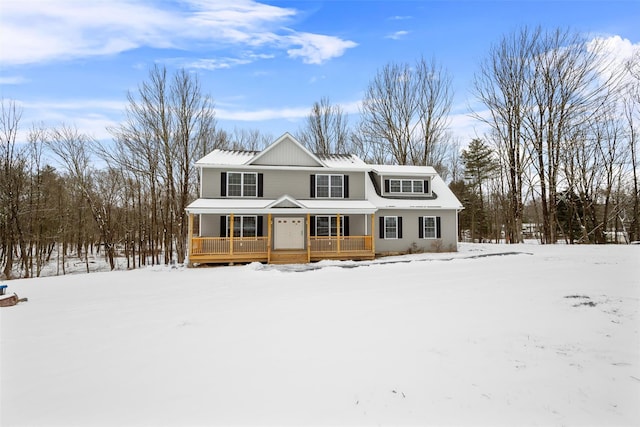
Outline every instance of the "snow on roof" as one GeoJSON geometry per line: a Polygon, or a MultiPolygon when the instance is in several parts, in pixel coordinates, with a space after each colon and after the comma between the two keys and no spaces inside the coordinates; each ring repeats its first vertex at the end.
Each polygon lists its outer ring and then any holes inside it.
{"type": "Polygon", "coordinates": [[[356,214],[370,214],[376,212],[376,207],[370,202],[366,200],[347,200],[341,199],[335,200],[325,199],[303,200],[297,200],[288,196],[285,197],[300,207],[289,207],[283,208],[275,206],[277,201],[284,198],[276,199],[198,199],[191,203],[186,209],[188,212],[196,214],[213,213],[222,213],[226,214],[232,211],[236,214],[277,213],[289,214],[302,213],[325,214],[338,212],[356,214]]]}
{"type": "Polygon", "coordinates": [[[361,159],[355,155],[351,154],[334,154],[324,155],[316,154],[316,156],[322,160],[327,167],[334,168],[358,168],[367,169],[371,166],[368,165],[361,159]]]}
{"type": "Polygon", "coordinates": [[[367,193],[368,200],[379,209],[429,209],[433,208],[444,209],[463,209],[463,206],[439,175],[435,174],[431,179],[432,192],[438,196],[434,199],[413,199],[409,198],[403,199],[391,199],[382,197],[377,194],[371,179],[366,179],[367,193]]]}
{"type": "Polygon", "coordinates": [[[376,172],[381,175],[426,175],[432,176],[433,175],[437,175],[437,171],[433,167],[429,166],[396,165],[369,165],[367,166],[376,172]]]}
{"type": "Polygon", "coordinates": [[[202,166],[203,165],[243,165],[253,158],[257,152],[253,151],[229,150],[216,149],[196,162],[196,165],[202,166]]]}
{"type": "Polygon", "coordinates": [[[196,200],[187,206],[187,210],[192,211],[203,209],[223,209],[227,210],[232,209],[265,209],[270,203],[274,202],[274,199],[251,198],[235,199],[228,198],[212,199],[201,199],[196,200]]]}
{"type": "Polygon", "coordinates": [[[314,200],[308,200],[298,201],[307,208],[314,211],[323,210],[334,212],[339,211],[346,213],[350,213],[350,211],[359,211],[353,213],[374,213],[376,210],[376,206],[367,200],[345,200],[343,199],[333,200],[312,199],[314,200]]]}

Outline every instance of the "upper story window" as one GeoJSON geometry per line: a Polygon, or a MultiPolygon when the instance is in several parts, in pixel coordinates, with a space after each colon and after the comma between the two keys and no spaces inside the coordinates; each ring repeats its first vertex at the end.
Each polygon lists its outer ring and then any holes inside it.
{"type": "Polygon", "coordinates": [[[221,197],[262,197],[262,174],[253,172],[221,172],[221,197]]]}
{"type": "Polygon", "coordinates": [[[386,191],[390,193],[417,194],[421,194],[428,193],[428,181],[423,180],[407,179],[389,179],[385,181],[386,191]]]}
{"type": "Polygon", "coordinates": [[[316,175],[316,197],[321,198],[339,198],[343,197],[343,175],[316,175]]]}
{"type": "Polygon", "coordinates": [[[227,195],[231,197],[256,197],[257,193],[257,173],[238,173],[230,172],[228,174],[227,191],[227,195]]]}
{"type": "Polygon", "coordinates": [[[316,174],[311,176],[311,198],[348,198],[348,175],[328,174],[316,174]]]}

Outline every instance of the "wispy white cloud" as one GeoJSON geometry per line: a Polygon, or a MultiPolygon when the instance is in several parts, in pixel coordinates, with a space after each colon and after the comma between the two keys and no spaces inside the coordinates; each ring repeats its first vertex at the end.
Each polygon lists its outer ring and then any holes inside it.
{"type": "Polygon", "coordinates": [[[262,4],[254,0],[190,0],[180,3],[181,9],[171,9],[176,4],[164,2],[143,3],[132,0],[94,1],[60,0],[54,2],[36,0],[4,1],[0,22],[3,32],[0,42],[0,61],[7,66],[39,63],[114,54],[141,47],[186,49],[194,44],[202,48],[217,49],[228,47],[277,49],[286,51],[291,58],[300,58],[304,63],[318,64],[342,55],[348,49],[356,46],[355,42],[329,35],[298,32],[285,27],[299,13],[294,9],[262,4]]]}
{"type": "MultiPolygon", "coordinates": [[[[250,121],[285,120],[295,121],[307,117],[311,111],[311,106],[299,107],[269,108],[254,110],[233,110],[232,104],[226,104],[224,108],[216,108],[216,117],[221,120],[250,121]]],[[[345,114],[358,114],[361,100],[348,102],[338,103],[345,114]]]]}
{"type": "Polygon", "coordinates": [[[615,72],[620,70],[636,55],[640,58],[640,43],[633,43],[628,39],[624,39],[618,35],[604,37],[596,37],[587,43],[587,49],[598,52],[602,60],[602,69],[599,71],[604,78],[609,78],[615,72]]]}
{"type": "MultiPolygon", "coordinates": [[[[126,100],[101,100],[97,99],[89,100],[76,99],[76,100],[55,101],[49,100],[21,101],[17,102],[23,112],[22,123],[38,125],[42,124],[46,127],[58,126],[64,123],[75,127],[82,133],[100,140],[107,140],[112,138],[106,128],[117,126],[117,120],[125,110],[127,104],[126,100]]],[[[26,141],[28,126],[22,126],[21,141],[26,141]]]]}
{"type": "Polygon", "coordinates": [[[0,76],[0,85],[18,85],[26,83],[28,81],[25,77],[21,76],[0,76]]]}
{"type": "Polygon", "coordinates": [[[124,111],[124,110],[128,104],[126,100],[100,100],[96,99],[86,100],[79,99],[77,100],[55,101],[46,100],[32,101],[24,101],[20,102],[21,106],[26,109],[30,109],[42,111],[51,110],[63,110],[67,111],[71,110],[86,111],[124,111]]]}
{"type": "Polygon", "coordinates": [[[291,120],[295,120],[306,117],[309,113],[309,107],[296,107],[292,108],[268,109],[263,109],[251,111],[247,111],[239,110],[233,111],[225,109],[216,109],[216,118],[223,120],[250,121],[261,121],[281,119],[291,120]]]}
{"type": "Polygon", "coordinates": [[[355,100],[357,101],[343,102],[339,103],[339,105],[344,113],[349,114],[359,114],[362,105],[362,101],[360,100],[355,100]]]}
{"type": "Polygon", "coordinates": [[[409,32],[404,30],[399,30],[384,37],[388,39],[398,40],[402,38],[403,38],[409,34],[409,32]]]}
{"type": "MultiPolygon", "coordinates": [[[[448,128],[454,138],[458,139],[463,147],[466,147],[473,138],[483,138],[490,130],[489,126],[485,123],[472,116],[470,113],[463,111],[454,112],[449,115],[449,124],[448,128]]],[[[490,114],[488,110],[483,110],[477,113],[484,117],[488,117],[490,114]]]]}
{"type": "Polygon", "coordinates": [[[291,45],[297,46],[286,51],[291,58],[301,58],[304,63],[313,64],[320,64],[330,59],[337,57],[342,56],[346,50],[358,46],[355,42],[341,39],[331,36],[308,33],[296,33],[287,37],[291,45]]]}
{"type": "Polygon", "coordinates": [[[390,20],[406,20],[414,18],[411,16],[404,16],[396,15],[388,18],[390,20]]]}
{"type": "Polygon", "coordinates": [[[228,69],[240,65],[248,64],[261,59],[269,59],[274,58],[274,55],[262,54],[251,54],[247,55],[243,55],[239,57],[201,58],[196,60],[185,58],[174,58],[163,61],[173,63],[185,68],[190,69],[214,70],[221,69],[228,69]]]}

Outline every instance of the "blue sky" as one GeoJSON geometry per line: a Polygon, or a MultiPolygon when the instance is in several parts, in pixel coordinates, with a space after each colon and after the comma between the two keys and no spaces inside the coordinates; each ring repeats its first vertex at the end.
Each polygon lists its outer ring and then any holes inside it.
{"type": "Polygon", "coordinates": [[[401,1],[316,1],[186,0],[182,1],[72,0],[1,0],[0,5],[0,97],[16,100],[23,109],[22,127],[27,130],[34,122],[52,126],[65,122],[99,139],[110,138],[105,128],[122,120],[128,90],[136,90],[154,64],[166,65],[170,70],[183,67],[198,75],[205,91],[214,97],[219,127],[231,131],[236,128],[258,129],[275,137],[299,129],[313,102],[325,97],[342,106],[352,125],[357,122],[358,103],[374,74],[388,62],[413,62],[422,56],[435,59],[452,74],[455,92],[450,129],[464,143],[483,130],[468,115],[468,106],[477,107],[470,92],[473,75],[493,43],[508,33],[525,25],[547,28],[568,27],[590,38],[607,38],[612,52],[622,58],[640,49],[640,0],[490,1],[401,1]]]}

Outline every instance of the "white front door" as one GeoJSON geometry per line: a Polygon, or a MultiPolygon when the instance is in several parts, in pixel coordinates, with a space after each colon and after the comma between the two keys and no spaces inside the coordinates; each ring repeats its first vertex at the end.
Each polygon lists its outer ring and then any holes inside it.
{"type": "Polygon", "coordinates": [[[283,217],[281,218],[275,218],[274,231],[274,249],[304,249],[304,218],[298,217],[291,218],[289,217],[283,217]]]}

